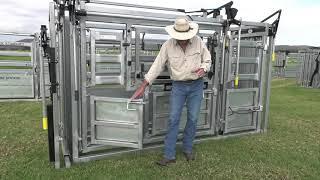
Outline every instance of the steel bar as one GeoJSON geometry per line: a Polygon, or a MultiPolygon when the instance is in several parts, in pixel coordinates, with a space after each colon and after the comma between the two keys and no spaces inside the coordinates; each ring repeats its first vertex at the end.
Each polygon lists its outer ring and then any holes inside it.
{"type": "Polygon", "coordinates": [[[28,36],[33,37],[36,35],[29,33],[31,34],[26,33],[22,33],[12,32],[0,32],[0,35],[5,35],[20,36],[28,36]]]}
{"type": "Polygon", "coordinates": [[[101,0],[89,0],[88,3],[102,4],[107,5],[119,6],[128,7],[138,8],[149,9],[157,10],[170,11],[181,12],[181,10],[172,8],[161,7],[151,6],[142,5],[132,4],[120,3],[107,1],[101,0]]]}

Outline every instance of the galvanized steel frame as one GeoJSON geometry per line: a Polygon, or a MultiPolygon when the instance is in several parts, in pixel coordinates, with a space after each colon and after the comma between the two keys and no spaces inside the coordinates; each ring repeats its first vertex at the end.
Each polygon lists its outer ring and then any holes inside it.
{"type": "MultiPolygon", "coordinates": [[[[142,31],[164,33],[163,29],[158,32],[157,27],[163,27],[171,24],[177,16],[185,14],[174,9],[116,3],[97,0],[86,1],[76,1],[75,7],[79,14],[75,14],[64,9],[58,9],[66,3],[61,0],[50,4],[50,18],[50,22],[51,46],[56,48],[57,61],[59,66],[57,73],[59,81],[59,92],[53,95],[54,115],[55,145],[56,168],[60,167],[59,153],[61,149],[69,167],[69,158],[74,162],[84,162],[111,155],[163,146],[156,143],[163,140],[164,136],[154,137],[143,137],[143,127],[147,117],[152,116],[149,111],[150,105],[147,101],[152,93],[147,93],[141,125],[140,132],[141,142],[138,149],[117,149],[100,154],[96,152],[107,148],[105,144],[95,145],[93,140],[94,130],[91,125],[91,133],[89,137],[89,119],[94,120],[95,112],[94,101],[113,98],[97,96],[88,89],[96,83],[90,84],[87,71],[87,37],[86,32],[92,28],[112,29],[125,30],[124,39],[121,44],[126,43],[130,44],[126,48],[121,45],[121,51],[126,51],[123,65],[135,58],[135,72],[142,72],[139,66],[139,55],[132,57],[131,46],[133,42],[132,35],[132,29],[137,35],[142,31]],[[93,4],[109,4],[136,8],[140,10],[108,8],[98,6],[94,7],[93,4]],[[151,12],[145,17],[144,9],[172,11],[168,14],[151,12]],[[64,13],[71,13],[65,17],[64,13]]],[[[257,133],[266,129],[268,121],[271,69],[271,56],[274,46],[273,38],[268,35],[269,24],[242,21],[242,29],[249,29],[253,27],[261,27],[266,28],[264,32],[241,34],[241,38],[259,37],[264,45],[269,38],[269,47],[264,46],[260,58],[254,61],[258,66],[257,72],[259,77],[253,78],[259,82],[260,89],[255,98],[259,101],[262,112],[255,112],[258,117],[253,131],[238,132],[234,134],[218,134],[225,117],[227,83],[230,79],[227,70],[233,58],[224,51],[229,41],[227,35],[229,30],[234,31],[225,27],[225,21],[221,17],[211,18],[192,16],[192,20],[198,23],[201,30],[215,30],[219,35],[216,49],[216,60],[214,66],[214,79],[207,80],[210,96],[209,116],[212,122],[209,129],[197,132],[200,137],[197,141],[207,139],[219,139],[236,135],[257,133]]],[[[125,80],[121,81],[127,91],[134,90],[137,86],[131,86],[131,71],[127,65],[125,80]]],[[[96,59],[93,40],[96,35],[92,29],[91,34],[91,63],[96,59]]],[[[135,51],[139,51],[138,44],[140,40],[136,37],[135,51]]],[[[91,68],[91,73],[95,71],[94,64],[91,68]]],[[[241,61],[253,61],[241,59],[241,61]]],[[[136,74],[133,78],[137,80],[136,74]]],[[[91,74],[91,81],[94,74],[91,74]]],[[[156,93],[165,93],[163,92],[152,92],[156,93]]]]}

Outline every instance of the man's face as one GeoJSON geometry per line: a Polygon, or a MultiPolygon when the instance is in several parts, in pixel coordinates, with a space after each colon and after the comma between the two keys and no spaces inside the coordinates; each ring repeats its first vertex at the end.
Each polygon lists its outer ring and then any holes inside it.
{"type": "Polygon", "coordinates": [[[177,40],[178,44],[181,46],[186,46],[188,44],[189,40],[177,40]]]}

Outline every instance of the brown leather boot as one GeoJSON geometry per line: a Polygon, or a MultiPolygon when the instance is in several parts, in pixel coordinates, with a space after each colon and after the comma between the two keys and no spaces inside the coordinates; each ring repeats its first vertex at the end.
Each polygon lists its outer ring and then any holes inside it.
{"type": "Polygon", "coordinates": [[[156,164],[162,166],[166,166],[171,163],[176,163],[176,159],[168,159],[165,158],[161,159],[162,160],[156,162],[156,164]]]}
{"type": "Polygon", "coordinates": [[[195,160],[195,155],[192,153],[183,152],[183,154],[185,157],[187,161],[191,161],[195,160]]]}

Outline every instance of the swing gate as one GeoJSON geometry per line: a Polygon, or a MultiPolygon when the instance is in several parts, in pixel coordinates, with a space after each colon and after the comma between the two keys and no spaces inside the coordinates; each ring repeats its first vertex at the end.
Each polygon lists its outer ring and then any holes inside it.
{"type": "MultiPolygon", "coordinates": [[[[162,146],[167,129],[167,121],[169,114],[169,95],[171,87],[171,81],[167,68],[160,74],[152,85],[145,92],[143,98],[133,101],[128,101],[134,91],[143,80],[164,42],[170,38],[165,31],[164,27],[173,23],[177,16],[186,16],[186,11],[168,8],[116,3],[98,0],[84,1],[66,1],[60,0],[50,4],[50,20],[49,25],[50,39],[46,37],[46,30],[42,31],[42,44],[48,44],[44,50],[49,62],[51,93],[50,103],[47,107],[49,122],[49,144],[50,160],[55,162],[55,167],[60,168],[63,156],[67,168],[73,162],[83,162],[117,154],[162,146]]],[[[204,79],[204,96],[197,126],[196,141],[266,131],[268,122],[269,103],[271,72],[271,57],[274,46],[274,36],[276,32],[271,24],[258,22],[235,21],[234,16],[226,19],[216,13],[212,18],[205,12],[201,15],[188,15],[189,19],[199,24],[200,29],[198,34],[206,44],[212,56],[212,69],[204,79]]],[[[181,133],[186,122],[186,109],[184,109],[181,118],[181,133]]],[[[234,11],[229,2],[226,7],[226,11],[234,11]]],[[[181,141],[182,133],[178,137],[181,141]]]]}

